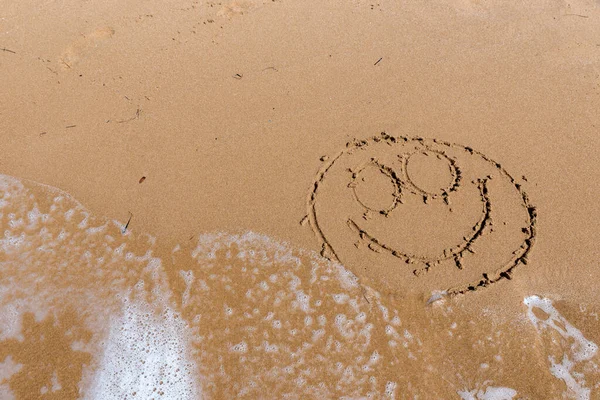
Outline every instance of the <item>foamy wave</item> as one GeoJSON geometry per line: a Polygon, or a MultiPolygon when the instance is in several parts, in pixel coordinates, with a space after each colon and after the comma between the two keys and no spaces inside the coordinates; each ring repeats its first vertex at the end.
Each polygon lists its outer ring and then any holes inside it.
{"type": "MultiPolygon", "coordinates": [[[[315,252],[298,250],[289,244],[252,232],[236,235],[221,233],[199,235],[197,243],[176,245],[173,250],[160,248],[160,240],[123,229],[123,223],[96,218],[67,194],[52,188],[0,175],[0,399],[26,399],[47,396],[64,399],[169,399],[282,397],[301,398],[447,398],[449,393],[466,399],[495,400],[526,396],[556,393],[555,386],[539,373],[546,386],[534,389],[519,384],[518,376],[504,360],[514,355],[514,326],[502,327],[484,321],[474,322],[470,314],[460,314],[460,304],[446,297],[441,301],[385,296],[367,286],[341,265],[327,260],[315,252]]],[[[597,346],[560,315],[549,300],[533,296],[526,299],[529,317],[541,333],[553,331],[568,343],[561,359],[551,358],[550,381],[567,385],[566,395],[583,399],[591,398],[597,376],[597,346]]],[[[555,344],[543,349],[520,346],[516,357],[545,360],[555,344]]],[[[534,334],[522,332],[524,343],[534,334]]]]}

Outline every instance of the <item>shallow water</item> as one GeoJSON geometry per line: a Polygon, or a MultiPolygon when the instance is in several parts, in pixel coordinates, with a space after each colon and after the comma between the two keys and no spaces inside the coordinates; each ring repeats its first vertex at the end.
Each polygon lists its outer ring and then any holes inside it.
{"type": "Polygon", "coordinates": [[[258,233],[232,234],[224,233],[202,234],[170,250],[161,245],[161,239],[129,231],[122,223],[95,217],[73,198],[54,188],[0,175],[0,350],[0,399],[54,399],[319,398],[421,398],[492,399],[559,398],[592,399],[599,397],[600,380],[598,347],[577,326],[592,313],[578,309],[566,319],[551,299],[529,295],[513,306],[519,313],[517,318],[508,318],[481,310],[477,315],[459,299],[441,296],[430,304],[421,299],[384,295],[365,285],[340,264],[258,233]]]}

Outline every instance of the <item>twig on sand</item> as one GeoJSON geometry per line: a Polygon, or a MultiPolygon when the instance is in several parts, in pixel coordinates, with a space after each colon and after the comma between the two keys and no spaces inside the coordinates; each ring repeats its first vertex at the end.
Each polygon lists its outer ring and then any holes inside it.
{"type": "Polygon", "coordinates": [[[129,213],[130,215],[128,220],[122,231],[122,234],[125,234],[128,227],[132,218],[133,215],[130,211],[129,213]]]}
{"type": "Polygon", "coordinates": [[[370,302],[366,295],[366,291],[362,285],[360,285],[361,290],[363,297],[368,304],[370,304],[370,302]]]}
{"type": "Polygon", "coordinates": [[[1,51],[8,52],[14,54],[16,54],[16,52],[12,50],[5,48],[0,48],[1,51]]]}
{"type": "Polygon", "coordinates": [[[70,64],[69,64],[61,58],[60,60],[64,65],[70,69],[72,68],[70,64]]]}
{"type": "Polygon", "coordinates": [[[379,58],[374,64],[376,66],[377,65],[382,61],[383,57],[379,58]]]}
{"type": "Polygon", "coordinates": [[[139,119],[140,116],[142,111],[140,108],[137,108],[136,112],[134,116],[128,119],[122,120],[117,121],[117,123],[124,123],[137,119],[139,119]]]}

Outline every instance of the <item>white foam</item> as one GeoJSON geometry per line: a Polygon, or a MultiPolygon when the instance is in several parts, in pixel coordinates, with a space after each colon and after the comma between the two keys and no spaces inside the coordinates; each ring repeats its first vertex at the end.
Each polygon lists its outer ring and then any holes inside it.
{"type": "Polygon", "coordinates": [[[296,301],[292,303],[292,307],[295,308],[299,308],[305,313],[314,312],[312,311],[315,311],[310,308],[310,296],[307,295],[304,291],[300,290],[295,290],[296,297],[296,301]]]}
{"type": "Polygon", "coordinates": [[[9,384],[2,384],[9,378],[14,374],[20,371],[22,364],[17,363],[13,361],[11,356],[7,356],[5,360],[0,360],[0,399],[7,400],[11,400],[15,399],[14,395],[10,389],[9,384]]]}
{"type": "Polygon", "coordinates": [[[345,314],[337,314],[334,320],[334,324],[338,331],[343,337],[347,339],[351,339],[355,335],[352,326],[352,321],[348,319],[345,314]]]}
{"type": "Polygon", "coordinates": [[[562,337],[572,342],[569,350],[564,354],[560,364],[553,356],[549,356],[549,360],[551,364],[550,371],[555,377],[564,381],[567,387],[567,391],[565,395],[578,400],[589,400],[591,395],[591,389],[586,386],[585,376],[581,373],[574,370],[578,364],[584,364],[593,365],[587,362],[597,354],[598,346],[593,342],[585,338],[581,331],[576,328],[565,319],[556,309],[552,304],[552,300],[535,296],[531,296],[524,299],[524,303],[528,308],[527,314],[530,320],[539,331],[547,329],[552,329],[559,333],[562,337]],[[549,317],[545,319],[539,318],[534,311],[535,307],[541,310],[549,317]]]}
{"type": "Polygon", "coordinates": [[[183,307],[187,305],[190,299],[190,294],[191,286],[195,280],[193,271],[187,271],[181,270],[180,272],[180,276],[181,276],[185,284],[185,290],[182,296],[182,301],[183,307]]]}
{"type": "Polygon", "coordinates": [[[246,342],[244,341],[241,342],[236,344],[232,346],[231,346],[230,350],[233,352],[242,353],[246,353],[248,350],[248,346],[246,342]]]}
{"type": "Polygon", "coordinates": [[[142,399],[160,398],[166,400],[201,399],[201,392],[196,379],[197,373],[193,363],[188,360],[188,344],[185,333],[185,327],[178,315],[168,308],[160,315],[154,315],[147,306],[140,304],[130,304],[124,308],[123,316],[113,322],[104,348],[104,352],[91,386],[84,399],[102,400],[121,399],[132,397],[142,399]]]}
{"type": "Polygon", "coordinates": [[[517,395],[517,391],[513,389],[505,387],[498,387],[488,386],[484,391],[483,389],[477,390],[477,389],[468,391],[468,390],[461,391],[457,392],[462,400],[511,400],[517,395]]]}
{"type": "Polygon", "coordinates": [[[44,386],[40,389],[40,394],[45,394],[49,392],[55,392],[61,390],[62,388],[58,380],[58,376],[57,376],[56,372],[54,372],[51,378],[51,383],[50,387],[44,386]]]}
{"type": "Polygon", "coordinates": [[[392,399],[395,399],[396,390],[397,386],[396,382],[388,381],[385,386],[385,396],[392,399]]]}
{"type": "Polygon", "coordinates": [[[0,384],[0,399],[7,400],[16,400],[16,398],[14,396],[14,395],[8,386],[9,385],[4,384],[0,384]]]}
{"type": "Polygon", "coordinates": [[[17,236],[12,235],[10,231],[4,231],[4,238],[0,240],[0,248],[4,253],[11,254],[19,251],[25,240],[25,234],[23,233],[17,236]]]}

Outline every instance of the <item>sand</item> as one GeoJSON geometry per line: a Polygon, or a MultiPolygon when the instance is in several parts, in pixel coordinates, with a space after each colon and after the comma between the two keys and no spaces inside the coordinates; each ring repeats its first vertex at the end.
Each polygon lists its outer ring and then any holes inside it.
{"type": "Polygon", "coordinates": [[[503,2],[455,1],[439,5],[416,2],[318,1],[134,2],[4,1],[0,7],[0,242],[0,398],[114,399],[129,398],[289,398],[600,399],[600,318],[598,233],[600,92],[600,2],[539,1],[515,5],[503,2]]]}

